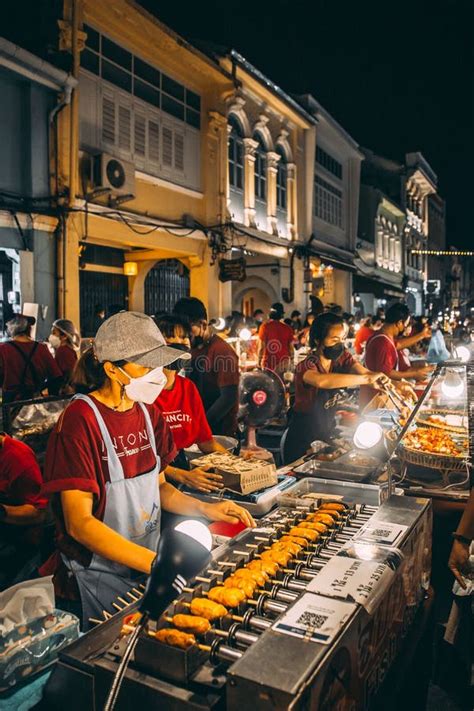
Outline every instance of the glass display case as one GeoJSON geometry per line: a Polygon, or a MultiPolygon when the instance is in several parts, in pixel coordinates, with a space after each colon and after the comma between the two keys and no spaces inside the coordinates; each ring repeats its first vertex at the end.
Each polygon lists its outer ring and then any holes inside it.
{"type": "Polygon", "coordinates": [[[389,463],[396,486],[402,486],[412,493],[419,491],[425,496],[465,499],[469,492],[472,473],[472,420],[470,414],[470,405],[472,401],[473,375],[474,367],[453,361],[437,367],[417,405],[407,420],[400,419],[398,427],[393,428],[387,436],[394,451],[389,463]]]}

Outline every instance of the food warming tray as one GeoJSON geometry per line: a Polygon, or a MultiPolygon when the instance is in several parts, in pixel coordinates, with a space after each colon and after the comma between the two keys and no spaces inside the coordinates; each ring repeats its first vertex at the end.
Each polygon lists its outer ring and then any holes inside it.
{"type": "Polygon", "coordinates": [[[278,506],[293,507],[305,505],[309,506],[316,500],[313,498],[303,498],[308,494],[320,494],[329,496],[333,499],[339,499],[345,503],[360,504],[364,503],[368,505],[377,506],[381,504],[387,497],[387,488],[371,484],[363,484],[345,481],[334,481],[322,478],[321,479],[311,478],[302,478],[285,491],[278,496],[278,506]]]}

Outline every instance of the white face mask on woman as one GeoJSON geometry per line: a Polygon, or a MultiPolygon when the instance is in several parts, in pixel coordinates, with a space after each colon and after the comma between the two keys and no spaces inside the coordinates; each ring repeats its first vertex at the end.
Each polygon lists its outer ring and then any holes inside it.
{"type": "Polygon", "coordinates": [[[50,334],[48,338],[49,344],[53,347],[51,348],[58,349],[61,344],[61,342],[60,337],[54,334],[50,334]]]}
{"type": "Polygon", "coordinates": [[[120,371],[130,378],[130,382],[124,386],[125,392],[128,398],[136,402],[141,402],[147,404],[152,404],[160,394],[167,382],[167,378],[163,371],[162,367],[155,368],[148,373],[140,377],[134,378],[127,373],[123,369],[119,367],[120,371]]]}

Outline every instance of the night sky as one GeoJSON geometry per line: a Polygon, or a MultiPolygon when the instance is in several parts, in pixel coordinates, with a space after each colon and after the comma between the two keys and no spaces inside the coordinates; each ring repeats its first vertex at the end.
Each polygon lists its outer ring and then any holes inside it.
{"type": "Polygon", "coordinates": [[[447,202],[447,244],[468,247],[473,245],[471,220],[473,172],[473,84],[474,0],[279,0],[237,0],[227,3],[222,0],[166,1],[142,0],[141,4],[191,42],[195,38],[234,48],[289,93],[312,93],[359,144],[396,160],[402,160],[406,152],[420,150],[438,176],[438,190],[447,202]]]}

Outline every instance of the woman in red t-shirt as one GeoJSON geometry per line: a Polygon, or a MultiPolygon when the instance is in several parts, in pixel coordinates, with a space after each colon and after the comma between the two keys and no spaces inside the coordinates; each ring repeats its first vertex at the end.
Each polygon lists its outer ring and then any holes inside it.
{"type": "MultiPolygon", "coordinates": [[[[201,468],[187,469],[187,462],[183,450],[196,443],[203,453],[226,450],[213,436],[207,420],[202,400],[196,387],[190,379],[182,376],[178,372],[183,366],[183,362],[178,360],[163,369],[168,380],[156,402],[171,430],[175,444],[180,453],[173,463],[168,465],[164,471],[167,478],[203,492],[210,492],[221,488],[222,477],[201,468]]],[[[181,317],[163,314],[156,317],[157,324],[168,345],[188,353],[190,352],[190,327],[181,317]]]]}
{"type": "Polygon", "coordinates": [[[74,368],[77,362],[77,353],[80,346],[81,339],[80,335],[72,321],[68,319],[58,319],[53,323],[51,333],[48,340],[55,352],[55,360],[63,376],[65,387],[69,385],[74,368]]]}
{"type": "Polygon", "coordinates": [[[356,361],[344,346],[345,334],[345,326],[342,318],[329,312],[316,317],[311,327],[309,337],[309,344],[312,350],[305,360],[297,365],[295,377],[295,403],[284,447],[284,458],[286,463],[294,461],[306,453],[312,442],[316,440],[329,441],[335,434],[336,426],[335,413],[340,402],[344,397],[343,389],[357,387],[363,384],[377,385],[389,382],[389,378],[382,373],[373,373],[356,361]]]}
{"type": "Polygon", "coordinates": [[[57,596],[77,599],[79,593],[84,626],[88,627],[88,619],[102,614],[117,596],[122,596],[150,571],[156,552],[160,531],[161,509],[187,516],[254,525],[247,511],[232,502],[206,503],[183,494],[165,480],[163,471],[177,454],[169,427],[154,403],[166,381],[162,368],[183,354],[168,347],[152,319],[140,313],[120,312],[104,322],[97,333],[93,349],[83,355],[76,369],[80,384],[89,388],[89,396],[77,395],[61,416],[49,440],[46,458],[44,493],[57,495],[53,501],[58,523],[58,549],[61,556],[42,568],[42,574],[54,573],[57,596]],[[76,585],[66,585],[72,580],[76,585]]]}

